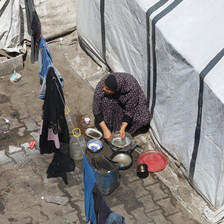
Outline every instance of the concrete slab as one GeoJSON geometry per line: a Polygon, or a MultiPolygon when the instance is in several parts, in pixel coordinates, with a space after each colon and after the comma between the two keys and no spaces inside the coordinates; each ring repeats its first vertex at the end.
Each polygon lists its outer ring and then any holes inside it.
{"type": "Polygon", "coordinates": [[[8,59],[7,59],[0,61],[0,76],[5,76],[11,74],[13,74],[15,69],[15,71],[19,71],[23,69],[23,55],[18,55],[18,56],[8,59]]]}
{"type": "Polygon", "coordinates": [[[8,163],[12,161],[5,153],[5,151],[0,151],[0,165],[2,165],[8,163]]]}

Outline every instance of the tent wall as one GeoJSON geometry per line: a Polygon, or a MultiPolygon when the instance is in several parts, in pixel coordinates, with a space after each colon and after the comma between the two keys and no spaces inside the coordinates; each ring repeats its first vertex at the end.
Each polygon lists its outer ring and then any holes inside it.
{"type": "Polygon", "coordinates": [[[0,50],[3,50],[8,52],[25,53],[25,47],[22,46],[21,43],[23,39],[21,11],[19,1],[13,0],[3,0],[1,1],[0,2],[0,50]]]}
{"type": "MultiPolygon", "coordinates": [[[[56,1],[52,0],[34,0],[34,4],[41,23],[41,27],[42,33],[45,39],[54,38],[74,30],[75,28],[76,30],[76,1],[74,0],[67,0],[63,1],[59,0],[56,1]]],[[[30,37],[27,31],[26,21],[25,0],[20,0],[21,6],[23,10],[25,33],[24,35],[26,39],[30,40],[30,37]]]]}
{"type": "MultiPolygon", "coordinates": [[[[27,20],[25,6],[25,0],[2,0],[0,3],[0,49],[9,52],[25,53],[26,51],[25,45],[23,43],[24,39],[31,41],[31,38],[27,30],[27,20]]],[[[74,0],[59,1],[49,0],[34,0],[34,5],[40,20],[41,24],[42,33],[45,39],[54,38],[64,34],[72,31],[76,29],[76,1],[74,0]]]]}
{"type": "Polygon", "coordinates": [[[224,92],[223,88],[224,78],[221,74],[224,69],[224,50],[223,27],[224,15],[222,11],[224,4],[222,0],[215,1],[173,0],[155,0],[151,1],[133,0],[126,1],[122,0],[107,1],[103,0],[77,0],[77,28],[80,39],[84,43],[90,54],[107,64],[114,71],[123,71],[131,73],[137,79],[149,101],[149,106],[152,117],[150,125],[155,137],[161,145],[165,149],[183,165],[185,173],[193,184],[214,207],[219,208],[224,204],[223,155],[224,144],[223,140],[224,114],[224,92]]]}

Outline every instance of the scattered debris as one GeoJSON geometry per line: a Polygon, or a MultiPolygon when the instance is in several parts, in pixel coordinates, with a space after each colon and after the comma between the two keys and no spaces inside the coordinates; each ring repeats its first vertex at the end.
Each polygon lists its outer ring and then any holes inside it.
{"type": "Polygon", "coordinates": [[[7,124],[10,124],[10,121],[8,119],[4,118],[7,124]]]}
{"type": "Polygon", "coordinates": [[[86,124],[89,124],[90,122],[90,118],[89,117],[85,117],[84,120],[86,124]]]}
{"type": "Polygon", "coordinates": [[[36,141],[31,141],[29,145],[29,149],[30,147],[32,149],[36,143],[36,141]]]}
{"type": "Polygon", "coordinates": [[[53,203],[66,206],[68,204],[69,200],[70,199],[66,197],[54,196],[41,196],[41,199],[46,201],[50,203],[53,203]]]}
{"type": "Polygon", "coordinates": [[[18,72],[17,74],[15,70],[14,73],[10,78],[10,80],[12,83],[15,82],[19,81],[21,78],[21,76],[18,72]]]}

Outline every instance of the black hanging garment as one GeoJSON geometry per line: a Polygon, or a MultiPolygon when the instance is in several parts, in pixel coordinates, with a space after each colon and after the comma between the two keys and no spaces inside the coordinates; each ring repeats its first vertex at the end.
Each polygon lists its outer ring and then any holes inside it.
{"type": "Polygon", "coordinates": [[[70,155],[69,144],[61,143],[61,147],[60,150],[56,151],[52,160],[47,170],[47,178],[61,177],[66,185],[68,182],[66,172],[69,172],[74,171],[75,167],[74,161],[70,158],[70,155]]]}
{"type": "Polygon", "coordinates": [[[41,24],[37,13],[35,9],[34,2],[33,0],[25,0],[25,5],[27,21],[28,32],[31,37],[31,62],[32,64],[36,61],[38,60],[38,50],[41,36],[41,24]]]}
{"type": "Polygon", "coordinates": [[[61,86],[55,73],[53,67],[48,70],[46,85],[46,90],[43,107],[42,118],[42,123],[40,133],[39,148],[40,146],[40,153],[43,154],[55,153],[55,154],[51,163],[47,170],[48,178],[57,177],[61,177],[67,185],[68,184],[66,172],[74,171],[75,166],[74,161],[70,158],[69,143],[69,132],[64,112],[64,106],[65,104],[63,92],[61,86]]]}

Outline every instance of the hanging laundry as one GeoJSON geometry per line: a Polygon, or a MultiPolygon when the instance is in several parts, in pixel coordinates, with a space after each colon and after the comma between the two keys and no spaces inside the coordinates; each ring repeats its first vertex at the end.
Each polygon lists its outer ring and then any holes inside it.
{"type": "Polygon", "coordinates": [[[94,202],[94,207],[96,215],[97,223],[98,224],[105,224],[106,221],[108,217],[112,212],[108,205],[107,204],[105,199],[98,187],[96,183],[92,191],[93,192],[94,202]]]}
{"type": "Polygon", "coordinates": [[[35,9],[34,1],[32,0],[25,0],[25,5],[27,21],[28,32],[31,36],[31,63],[34,64],[34,62],[38,60],[38,50],[41,36],[41,24],[37,13],[35,9]]]}
{"type": "Polygon", "coordinates": [[[93,168],[90,165],[85,155],[83,157],[83,172],[84,188],[84,192],[85,208],[86,222],[87,224],[90,220],[92,224],[97,224],[96,220],[96,216],[94,206],[94,200],[92,191],[95,185],[96,181],[96,180],[93,168]]]}
{"type": "Polygon", "coordinates": [[[46,90],[46,81],[48,72],[50,68],[53,68],[59,82],[62,88],[64,87],[64,81],[61,75],[57,69],[53,66],[53,61],[51,53],[49,48],[44,38],[42,36],[40,40],[38,59],[38,70],[41,86],[42,84],[39,98],[42,99],[44,99],[46,90]]]}
{"type": "Polygon", "coordinates": [[[40,138],[39,145],[41,154],[48,153],[56,152],[58,148],[57,142],[69,143],[69,133],[67,124],[64,112],[65,104],[63,92],[60,84],[55,73],[53,68],[50,68],[47,76],[46,85],[46,92],[43,106],[42,123],[40,134],[40,138]],[[51,140],[54,139],[53,141],[49,141],[48,138],[49,130],[47,129],[52,129],[52,133],[49,137],[51,140]]]}
{"type": "Polygon", "coordinates": [[[47,75],[49,69],[50,68],[48,67],[53,65],[53,61],[51,53],[49,48],[44,38],[42,36],[40,39],[39,51],[38,58],[38,67],[39,77],[42,82],[47,75]]]}
{"type": "Polygon", "coordinates": [[[47,170],[47,178],[50,178],[61,177],[66,185],[68,184],[67,176],[67,172],[69,172],[74,171],[75,167],[74,160],[71,159],[70,156],[69,144],[63,143],[61,143],[61,148],[55,152],[54,156],[47,170]]]}
{"type": "Polygon", "coordinates": [[[65,184],[68,184],[67,176],[66,172],[74,171],[75,167],[74,160],[70,159],[69,138],[69,133],[64,111],[65,107],[65,102],[63,92],[59,81],[53,67],[50,67],[48,71],[46,82],[46,92],[44,100],[43,109],[42,119],[40,131],[40,138],[39,145],[41,154],[50,153],[55,153],[53,158],[47,170],[47,178],[60,177],[62,178],[65,184]]]}

